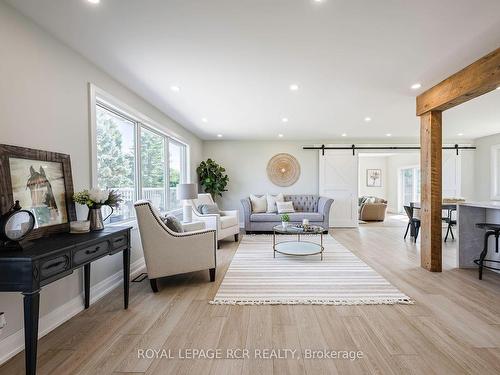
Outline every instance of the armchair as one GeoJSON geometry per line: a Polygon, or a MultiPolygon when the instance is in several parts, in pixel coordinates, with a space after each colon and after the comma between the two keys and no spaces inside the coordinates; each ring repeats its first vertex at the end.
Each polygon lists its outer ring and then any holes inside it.
{"type": "Polygon", "coordinates": [[[134,203],[148,276],[153,292],[158,292],[157,279],[165,276],[209,269],[210,282],[215,281],[216,261],[216,230],[203,230],[181,233],[174,232],[167,227],[160,218],[158,210],[152,206],[150,202],[142,200],[134,203]]]}
{"type": "Polygon", "coordinates": [[[215,204],[210,194],[206,193],[198,194],[198,198],[191,200],[191,202],[193,213],[193,219],[205,222],[206,229],[212,229],[217,231],[217,240],[219,241],[229,236],[234,236],[234,239],[237,243],[240,229],[239,226],[239,216],[237,210],[221,210],[219,214],[203,214],[197,210],[200,204],[215,204]]]}

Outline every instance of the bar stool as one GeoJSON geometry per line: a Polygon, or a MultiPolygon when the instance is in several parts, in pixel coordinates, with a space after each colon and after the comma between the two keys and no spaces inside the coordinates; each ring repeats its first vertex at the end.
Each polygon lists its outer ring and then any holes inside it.
{"type": "Polygon", "coordinates": [[[500,270],[500,268],[497,268],[489,266],[483,265],[483,262],[500,263],[500,261],[492,260],[485,259],[488,251],[488,240],[490,236],[494,235],[496,240],[495,245],[496,243],[495,250],[497,254],[499,251],[500,224],[484,223],[477,223],[476,228],[482,229],[486,230],[484,238],[484,248],[480,255],[479,259],[474,260],[474,263],[479,266],[479,279],[482,280],[482,273],[483,267],[489,269],[496,270],[500,270]]]}

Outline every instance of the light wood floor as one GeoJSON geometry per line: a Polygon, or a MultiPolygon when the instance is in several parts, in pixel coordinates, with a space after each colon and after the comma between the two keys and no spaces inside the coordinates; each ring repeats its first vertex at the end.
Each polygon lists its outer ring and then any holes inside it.
{"type": "MultiPolygon", "coordinates": [[[[429,273],[418,266],[419,255],[416,245],[402,239],[404,228],[396,225],[376,225],[366,224],[357,229],[333,230],[333,236],[404,292],[416,300],[416,305],[338,306],[216,306],[206,303],[214,296],[237,246],[227,241],[218,252],[217,281],[208,283],[208,271],[162,279],[160,293],[153,295],[147,281],[131,284],[131,303],[128,311],[122,310],[121,288],[116,290],[40,340],[38,362],[40,374],[114,374],[125,373],[166,374],[369,374],[500,374],[500,275],[485,271],[484,281],[479,281],[474,270],[453,269],[448,260],[454,258],[454,243],[445,246],[445,270],[441,273],[429,273]],[[268,348],[358,350],[363,352],[364,358],[359,360],[307,360],[303,358],[291,360],[233,360],[137,359],[137,349],[159,349],[208,348],[268,348]]],[[[22,352],[0,368],[0,374],[23,374],[22,352]]]]}

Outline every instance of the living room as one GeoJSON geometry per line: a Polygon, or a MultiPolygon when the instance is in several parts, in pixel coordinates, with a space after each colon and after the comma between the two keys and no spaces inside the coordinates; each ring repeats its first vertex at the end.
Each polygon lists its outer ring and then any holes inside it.
{"type": "Polygon", "coordinates": [[[447,373],[498,374],[500,357],[500,285],[498,243],[500,232],[500,4],[494,0],[480,2],[443,0],[411,3],[323,0],[224,1],[0,0],[0,114],[0,374],[121,374],[345,373],[447,373]]]}

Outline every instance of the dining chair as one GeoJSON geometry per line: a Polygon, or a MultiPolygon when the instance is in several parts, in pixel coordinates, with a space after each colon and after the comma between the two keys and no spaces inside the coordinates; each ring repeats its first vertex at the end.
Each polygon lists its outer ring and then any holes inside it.
{"type": "Polygon", "coordinates": [[[404,239],[406,239],[408,232],[410,228],[412,229],[411,234],[414,233],[414,239],[416,243],[416,241],[418,237],[421,221],[420,223],[420,219],[414,217],[413,212],[414,214],[414,210],[413,207],[408,206],[404,206],[405,213],[407,214],[409,220],[408,223],[404,237],[404,239]]]}
{"type": "Polygon", "coordinates": [[[452,215],[454,210],[455,211],[457,210],[455,209],[448,209],[448,213],[446,217],[443,218],[443,221],[448,224],[447,227],[446,235],[445,236],[444,242],[446,242],[448,238],[448,236],[450,233],[452,238],[454,241],[454,235],[452,230],[452,226],[456,226],[457,222],[458,221],[454,220],[452,215]]]}

